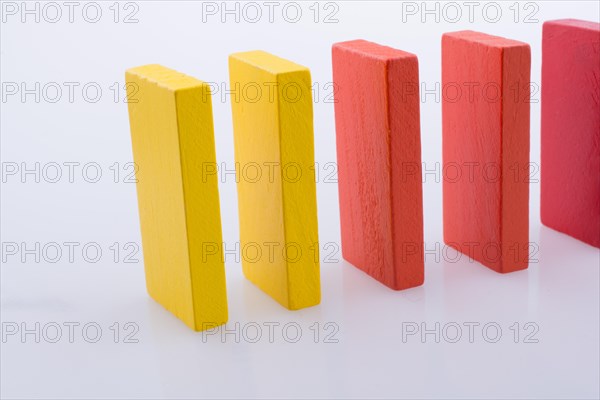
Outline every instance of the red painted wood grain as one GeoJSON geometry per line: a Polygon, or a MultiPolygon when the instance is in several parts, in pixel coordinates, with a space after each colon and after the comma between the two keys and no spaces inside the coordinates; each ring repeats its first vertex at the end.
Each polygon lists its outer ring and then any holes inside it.
{"type": "Polygon", "coordinates": [[[335,115],[341,224],[342,252],[344,258],[355,266],[392,289],[399,290],[421,285],[424,279],[423,227],[420,128],[418,61],[416,55],[362,40],[334,44],[332,49],[333,77],[335,88],[335,115]]]}
{"type": "Polygon", "coordinates": [[[577,20],[546,21],[543,26],[542,65],[541,181],[541,218],[544,225],[569,235],[593,246],[600,248],[600,24],[577,20]]]}
{"type": "Polygon", "coordinates": [[[445,243],[495,271],[505,273],[527,268],[529,256],[528,230],[529,170],[529,138],[530,106],[528,97],[530,74],[530,47],[525,43],[471,31],[462,31],[444,34],[442,40],[442,104],[443,126],[443,214],[445,243]]]}

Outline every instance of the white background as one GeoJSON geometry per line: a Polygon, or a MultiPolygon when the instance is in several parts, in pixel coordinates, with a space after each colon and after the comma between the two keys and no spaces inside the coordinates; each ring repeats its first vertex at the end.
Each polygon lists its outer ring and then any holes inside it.
{"type": "MultiPolygon", "coordinates": [[[[34,334],[5,336],[1,348],[1,394],[3,398],[61,398],[322,397],[351,398],[379,397],[436,398],[599,398],[599,250],[542,226],[539,217],[539,183],[531,183],[530,240],[539,248],[528,270],[503,276],[463,257],[452,263],[442,244],[441,155],[441,103],[434,93],[424,97],[421,110],[423,162],[430,171],[423,188],[426,255],[424,286],[395,293],[343,261],[338,250],[327,263],[322,259],[340,244],[337,184],[318,182],[319,241],[332,244],[321,259],[322,304],[296,312],[287,311],[244,279],[233,253],[226,260],[230,334],[205,335],[193,332],[147,296],[141,251],[134,255],[135,263],[124,263],[123,245],[141,242],[134,183],[124,182],[132,154],[126,105],[123,101],[124,70],[135,66],[157,62],[208,82],[228,82],[227,55],[260,48],[309,67],[320,94],[314,103],[316,161],[322,165],[336,160],[333,104],[325,99],[331,92],[331,44],[360,37],[418,54],[421,81],[430,92],[440,80],[440,39],[443,32],[471,29],[521,40],[532,45],[532,82],[540,84],[542,21],[561,18],[600,19],[597,1],[542,2],[519,3],[516,23],[514,2],[496,2],[485,19],[479,2],[470,22],[466,3],[458,2],[463,17],[452,24],[455,10],[436,5],[443,15],[405,15],[401,2],[342,1],[326,9],[322,3],[316,24],[313,2],[299,2],[303,15],[297,24],[284,20],[281,2],[270,24],[266,4],[259,2],[264,16],[256,24],[229,14],[223,24],[220,14],[203,16],[202,2],[139,1],[120,10],[116,24],[113,2],[99,2],[103,14],[97,24],[85,21],[80,2],[70,23],[67,6],[59,2],[63,18],[51,24],[57,10],[40,6],[40,23],[30,14],[21,22],[21,1],[18,14],[4,13],[1,34],[1,77],[3,88],[1,119],[1,153],[3,172],[15,165],[32,169],[40,162],[40,183],[33,174],[4,176],[1,194],[1,231],[3,247],[12,241],[28,248],[55,242],[61,244],[63,257],[52,264],[53,252],[36,262],[33,255],[9,255],[4,247],[1,274],[2,332],[14,327],[33,329],[38,322],[43,335],[38,344],[34,334]],[[34,88],[40,82],[39,103],[34,94],[6,96],[7,82],[34,88]],[[81,248],[95,242],[104,252],[97,263],[84,260],[81,248]],[[401,336],[412,325],[433,330],[439,322],[439,344],[434,334],[401,336]],[[102,88],[101,99],[92,104],[93,87],[84,99],[81,87],[90,82],[102,88]],[[92,327],[84,337],[81,327],[88,322],[103,329],[98,343],[87,342],[95,333],[92,327]],[[496,336],[493,327],[484,335],[481,328],[488,322],[501,327],[502,335],[495,344],[485,340],[496,336]],[[84,176],[82,166],[97,162],[103,177],[94,184],[94,163],[84,176]],[[52,81],[63,87],[62,98],[53,104],[52,81]],[[64,242],[79,242],[71,263],[64,242]],[[137,326],[136,343],[125,343],[125,334],[137,326]],[[454,323],[462,327],[462,338],[452,344],[454,323]],[[80,162],[70,183],[66,163],[80,162]],[[70,344],[66,322],[79,323],[70,344]],[[337,8],[336,23],[323,23],[324,16],[337,8]],[[58,343],[49,343],[55,334],[53,323],[63,327],[58,343]],[[77,82],[71,103],[64,82],[77,82]],[[52,163],[61,165],[62,179],[51,184],[56,172],[52,163]],[[259,342],[249,343],[255,335],[255,323],[263,328],[259,342]],[[278,323],[271,344],[266,323],[278,323]],[[471,344],[466,324],[478,323],[471,344]],[[124,17],[134,10],[137,23],[123,23],[124,17]],[[303,331],[298,343],[288,343],[295,336],[294,325],[303,331]],[[117,262],[110,247],[115,241],[121,248],[117,262]],[[498,22],[491,22],[498,6],[503,14],[498,22]],[[294,324],[285,337],[281,328],[288,322],[294,324]],[[524,338],[537,327],[532,344],[524,338]],[[121,168],[116,184],[113,164],[121,168]],[[118,102],[114,101],[114,87],[120,87],[118,102]],[[119,322],[117,344],[112,328],[119,322]],[[515,344],[515,321],[520,334],[515,344]],[[315,322],[320,334],[315,344],[315,322]],[[531,12],[533,21],[523,22],[531,12]]],[[[229,96],[222,101],[218,92],[213,100],[218,161],[233,166],[233,141],[229,96]]],[[[236,186],[232,175],[224,175],[220,187],[224,241],[232,249],[238,239],[236,186]]],[[[539,164],[540,92],[531,105],[531,161],[539,164]]],[[[87,8],[88,18],[94,18],[94,9],[87,8]]]]}

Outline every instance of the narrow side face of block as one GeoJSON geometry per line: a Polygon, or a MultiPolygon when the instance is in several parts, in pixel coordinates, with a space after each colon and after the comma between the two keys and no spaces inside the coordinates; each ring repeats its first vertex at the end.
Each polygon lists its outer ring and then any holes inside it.
{"type": "Polygon", "coordinates": [[[178,89],[175,93],[180,145],[180,150],[186,217],[187,235],[196,330],[203,330],[226,323],[228,318],[224,257],[222,251],[222,231],[217,173],[210,173],[217,170],[212,107],[210,87],[203,81],[201,86],[195,86],[178,89]]]}
{"type": "Polygon", "coordinates": [[[261,51],[232,54],[229,60],[231,87],[240,89],[242,94],[238,99],[232,99],[232,106],[235,146],[235,156],[239,174],[238,185],[238,200],[243,272],[248,279],[288,309],[299,309],[320,303],[320,275],[318,256],[314,256],[318,245],[316,190],[314,176],[314,139],[310,72],[306,68],[261,51]],[[251,247],[255,248],[252,254],[243,252],[251,247]],[[251,175],[243,171],[255,171],[251,175]]]}
{"type": "MultiPolygon", "coordinates": [[[[502,134],[501,183],[502,187],[501,230],[500,255],[502,260],[500,272],[510,272],[528,268],[530,247],[529,238],[529,213],[530,141],[530,81],[531,59],[529,46],[524,46],[510,46],[504,49],[502,63],[502,134]]],[[[489,251],[486,257],[495,258],[489,251]]]]}
{"type": "Polygon", "coordinates": [[[379,281],[394,289],[403,289],[420,285],[423,281],[423,247],[422,196],[418,78],[418,63],[415,55],[362,40],[334,44],[332,49],[333,77],[336,86],[335,113],[342,243],[344,258],[379,281]]]}
{"type": "Polygon", "coordinates": [[[217,176],[206,172],[216,165],[211,99],[208,84],[158,65],[148,65],[127,70],[126,75],[129,90],[136,91],[136,102],[129,102],[129,113],[134,159],[137,166],[137,190],[147,286],[150,295],[194,330],[201,330],[225,323],[227,319],[227,305],[217,176]]]}
{"type": "Polygon", "coordinates": [[[420,128],[420,106],[418,60],[413,54],[409,56],[391,60],[388,66],[388,88],[390,131],[392,214],[395,275],[395,288],[403,289],[421,285],[424,281],[424,271],[422,174],[420,128]]]}
{"type": "Polygon", "coordinates": [[[529,192],[527,174],[529,167],[529,101],[530,52],[528,44],[476,32],[463,31],[443,35],[442,42],[443,184],[444,225],[444,241],[450,246],[498,272],[509,272],[526,268],[528,264],[528,204],[529,192]]]}
{"type": "Polygon", "coordinates": [[[542,53],[542,103],[541,146],[541,219],[546,226],[567,234],[593,246],[600,247],[600,24],[586,21],[574,20],[545,21],[543,28],[542,53]]]}

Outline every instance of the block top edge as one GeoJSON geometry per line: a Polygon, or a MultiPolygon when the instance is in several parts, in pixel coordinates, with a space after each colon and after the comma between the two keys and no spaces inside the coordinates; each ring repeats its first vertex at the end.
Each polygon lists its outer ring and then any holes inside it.
{"type": "Polygon", "coordinates": [[[173,91],[208,85],[205,82],[185,74],[158,64],[149,64],[146,65],[130,68],[126,70],[126,74],[132,74],[157,85],[173,91]]]}
{"type": "Polygon", "coordinates": [[[545,21],[543,25],[546,26],[565,26],[595,31],[600,33],[600,23],[591,21],[575,19],[561,19],[559,20],[553,20],[545,21]]]}
{"type": "Polygon", "coordinates": [[[521,41],[506,38],[475,31],[467,30],[460,31],[445,33],[443,35],[443,39],[449,38],[471,42],[480,44],[496,48],[507,48],[524,46],[529,47],[529,44],[521,41]]]}
{"type": "Polygon", "coordinates": [[[391,47],[361,39],[335,43],[334,43],[331,50],[342,49],[349,52],[360,54],[380,60],[384,61],[398,59],[418,58],[415,54],[391,47]]]}
{"type": "Polygon", "coordinates": [[[292,72],[306,71],[310,70],[306,67],[301,65],[261,50],[253,50],[255,51],[250,51],[234,53],[229,56],[230,61],[233,59],[246,63],[267,71],[273,74],[280,74],[292,72]]]}

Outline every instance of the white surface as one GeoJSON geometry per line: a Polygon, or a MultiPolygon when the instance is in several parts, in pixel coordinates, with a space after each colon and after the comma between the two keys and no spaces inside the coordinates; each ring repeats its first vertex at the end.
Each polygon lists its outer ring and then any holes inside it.
{"type": "MultiPolygon", "coordinates": [[[[198,398],[313,397],[360,398],[370,397],[443,398],[599,398],[599,250],[541,226],[539,216],[539,182],[531,185],[530,235],[539,250],[528,270],[501,276],[463,257],[458,263],[426,255],[425,285],[401,292],[393,292],[342,261],[340,251],[333,255],[334,263],[322,263],[322,305],[293,313],[285,310],[244,279],[233,255],[226,262],[231,331],[238,328],[252,338],[254,322],[263,327],[263,338],[257,342],[192,332],[146,295],[141,251],[136,264],[112,261],[111,243],[141,242],[134,183],[114,183],[111,164],[132,162],[126,103],[114,103],[110,88],[116,81],[122,86],[125,68],[158,62],[209,82],[228,82],[227,55],[240,50],[262,49],[310,67],[322,95],[315,105],[316,162],[335,162],[334,105],[323,101],[323,94],[331,94],[330,44],[361,37],[418,54],[421,79],[429,90],[440,80],[440,40],[442,32],[466,29],[478,30],[529,42],[532,50],[532,81],[540,85],[541,21],[569,17],[599,21],[598,2],[536,2],[538,23],[522,23],[525,5],[521,4],[520,23],[513,22],[512,2],[498,2],[504,15],[498,23],[488,23],[476,12],[472,24],[465,15],[459,23],[435,22],[430,14],[424,24],[417,14],[403,22],[401,2],[338,2],[337,24],[314,23],[310,2],[302,2],[303,18],[294,25],[275,13],[275,22],[220,22],[218,15],[203,22],[201,2],[137,2],[137,24],[113,23],[112,2],[100,3],[104,14],[97,24],[86,23],[77,7],[72,24],[65,14],[58,23],[20,22],[19,16],[8,16],[1,28],[1,81],[27,84],[55,82],[97,82],[103,91],[100,101],[88,104],[77,89],[72,104],[65,91],[60,102],[34,101],[31,95],[23,103],[16,95],[1,102],[1,155],[4,168],[13,162],[47,166],[51,163],[80,162],[72,184],[66,166],[58,184],[11,176],[1,186],[1,234],[3,243],[81,243],[71,264],[66,253],[56,264],[28,256],[24,263],[16,256],[7,256],[1,267],[1,318],[5,332],[11,323],[46,326],[46,334],[53,337],[52,322],[62,326],[63,336],[56,344],[31,336],[8,335],[1,345],[1,397],[6,398],[198,398]],[[411,323],[446,326],[446,335],[453,336],[453,322],[463,326],[463,336],[456,344],[432,335],[401,337],[411,323]],[[98,184],[82,180],[81,165],[92,162],[100,164],[103,175],[98,184]],[[103,250],[103,258],[95,264],[81,258],[80,247],[95,241],[103,250]],[[104,332],[98,343],[86,343],[80,327],[89,322],[97,323],[104,332]],[[500,325],[503,334],[497,343],[487,343],[480,329],[486,322],[500,325]],[[303,335],[297,343],[288,343],[280,328],[289,321],[299,324],[303,335]],[[136,343],[123,343],[126,322],[137,324],[136,343]],[[324,343],[325,323],[335,323],[337,343],[324,343]],[[536,343],[524,343],[524,335],[537,325],[536,343]],[[280,323],[270,344],[266,323],[280,323]],[[480,323],[470,344],[466,323],[480,323]],[[114,343],[110,325],[120,323],[119,343],[114,343]],[[80,323],[70,344],[67,322],[80,323]],[[320,323],[319,343],[315,343],[311,326],[320,323]],[[511,326],[520,323],[519,343],[515,343],[511,326]]],[[[423,160],[429,170],[441,159],[441,105],[429,94],[421,108],[423,160]]],[[[340,243],[337,184],[318,183],[319,231],[321,243],[340,243]]],[[[425,241],[430,250],[442,241],[442,197],[440,180],[430,175],[424,185],[425,241]]],[[[224,102],[213,99],[218,161],[233,165],[233,147],[229,98],[224,102]]],[[[235,181],[230,174],[220,185],[224,239],[231,248],[238,239],[235,181]]],[[[539,102],[531,108],[531,161],[539,162],[539,102]]]]}

